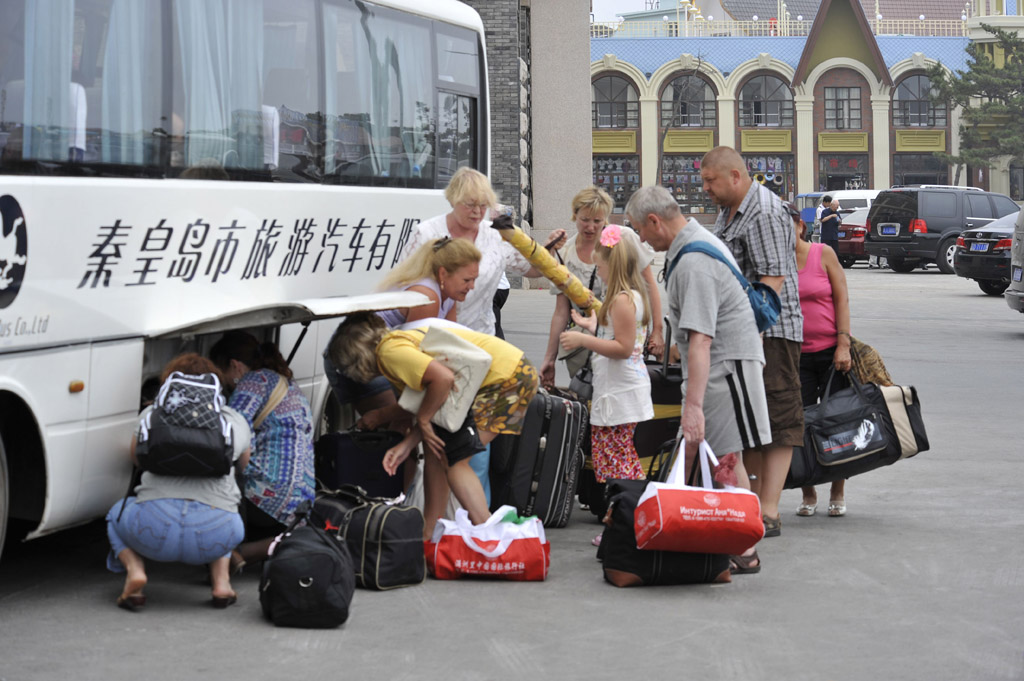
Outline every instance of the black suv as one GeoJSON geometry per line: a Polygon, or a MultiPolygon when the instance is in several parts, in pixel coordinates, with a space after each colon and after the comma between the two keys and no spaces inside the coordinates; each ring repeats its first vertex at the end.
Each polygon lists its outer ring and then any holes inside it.
{"type": "Polygon", "coordinates": [[[1019,206],[1007,196],[971,188],[922,185],[918,187],[894,188],[880,192],[868,212],[865,251],[868,255],[886,257],[890,267],[897,272],[910,272],[917,266],[934,262],[943,273],[953,274],[957,238],[963,230],[984,226],[994,219],[1019,210],[1019,206]]]}

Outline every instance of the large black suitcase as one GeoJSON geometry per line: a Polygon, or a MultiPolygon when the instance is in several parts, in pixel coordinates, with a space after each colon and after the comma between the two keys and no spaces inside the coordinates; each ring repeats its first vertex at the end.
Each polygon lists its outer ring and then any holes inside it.
{"type": "Polygon", "coordinates": [[[359,431],[353,430],[345,432],[334,432],[321,436],[314,445],[316,477],[321,488],[331,490],[347,485],[357,485],[365,490],[369,496],[392,498],[399,496],[403,492],[404,462],[394,476],[389,476],[382,465],[385,452],[403,439],[401,434],[391,430],[359,431]]]}
{"type": "Polygon", "coordinates": [[[634,526],[634,518],[637,502],[647,485],[647,481],[617,480],[607,482],[607,490],[611,513],[610,524],[604,530],[597,556],[602,560],[605,580],[619,587],[724,582],[731,581],[729,569],[729,556],[725,554],[704,554],[664,551],[642,550],[637,548],[634,526]]]}
{"type": "MultiPolygon", "coordinates": [[[[785,485],[786,489],[829,483],[871,471],[928,450],[929,446],[916,389],[911,386],[879,386],[873,383],[859,384],[860,393],[852,386],[828,396],[832,411],[842,411],[844,403],[849,403],[851,412],[861,404],[860,395],[881,414],[885,448],[866,456],[842,463],[830,465],[823,464],[806,429],[803,447],[794,447],[790,470],[785,485]]],[[[805,423],[812,423],[818,419],[822,404],[805,408],[805,423]]]]}
{"type": "Polygon", "coordinates": [[[369,497],[363,489],[352,486],[344,486],[339,489],[318,495],[313,505],[310,520],[311,524],[326,531],[336,542],[346,545],[352,556],[356,583],[363,588],[385,590],[422,583],[425,577],[425,560],[423,542],[424,518],[417,507],[394,505],[387,499],[369,497]]]}
{"type": "Polygon", "coordinates": [[[569,521],[579,473],[583,462],[582,441],[589,438],[587,410],[581,403],[539,391],[529,405],[521,433],[516,436],[499,436],[491,444],[490,473],[492,494],[491,511],[505,504],[515,506],[521,515],[537,515],[547,527],[564,527],[569,521]]]}

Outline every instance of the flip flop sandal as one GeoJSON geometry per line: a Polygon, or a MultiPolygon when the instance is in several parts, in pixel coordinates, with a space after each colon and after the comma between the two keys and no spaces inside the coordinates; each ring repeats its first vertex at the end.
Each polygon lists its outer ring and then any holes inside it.
{"type": "Polygon", "coordinates": [[[813,504],[801,503],[798,508],[796,512],[796,516],[806,517],[810,517],[816,514],[816,509],[817,503],[813,504]]]}
{"type": "Polygon", "coordinates": [[[828,509],[828,517],[843,517],[846,513],[846,506],[844,501],[840,501],[838,502],[830,502],[828,509]]]}
{"type": "Polygon", "coordinates": [[[756,549],[750,556],[734,555],[730,556],[730,574],[755,574],[761,571],[761,563],[756,549]]]}

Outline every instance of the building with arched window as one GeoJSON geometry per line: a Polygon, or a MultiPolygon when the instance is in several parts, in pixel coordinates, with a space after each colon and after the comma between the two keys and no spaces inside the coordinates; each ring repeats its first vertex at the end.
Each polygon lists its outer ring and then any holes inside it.
{"type": "Polygon", "coordinates": [[[1002,15],[1007,8],[978,0],[965,5],[956,0],[934,0],[928,11],[951,16],[925,17],[918,8],[886,0],[871,11],[866,0],[792,0],[793,8],[774,0],[662,0],[656,9],[624,15],[621,23],[600,25],[591,40],[594,111],[593,140],[594,182],[612,191],[619,212],[636,186],[657,183],[669,188],[687,214],[700,215],[715,212],[701,191],[700,158],[715,145],[733,146],[741,153],[753,178],[788,199],[807,192],[917,184],[970,184],[1024,199],[1024,160],[999,164],[991,173],[947,165],[936,153],[958,153],[959,112],[932,102],[928,69],[938,64],[951,71],[967,69],[966,47],[983,22],[1024,26],[1024,18],[1002,15]],[[602,124],[601,110],[608,112],[604,120],[624,119],[625,125],[602,124]]]}

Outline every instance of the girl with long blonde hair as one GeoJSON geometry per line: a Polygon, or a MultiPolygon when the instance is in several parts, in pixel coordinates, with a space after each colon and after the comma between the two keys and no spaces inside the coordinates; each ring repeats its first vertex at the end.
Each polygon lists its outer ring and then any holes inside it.
{"type": "MultiPolygon", "coordinates": [[[[595,335],[574,331],[563,332],[560,337],[561,346],[568,351],[581,346],[592,351],[593,395],[590,414],[593,464],[597,482],[602,483],[609,479],[644,479],[645,475],[633,443],[633,436],[637,423],[653,418],[650,380],[643,355],[647,324],[650,318],[647,290],[638,268],[638,253],[629,240],[623,238],[621,226],[609,225],[603,229],[593,255],[598,275],[607,287],[604,302],[598,314],[585,317],[572,310],[573,322],[595,335]]],[[[600,535],[593,542],[600,543],[600,535]]]]}

